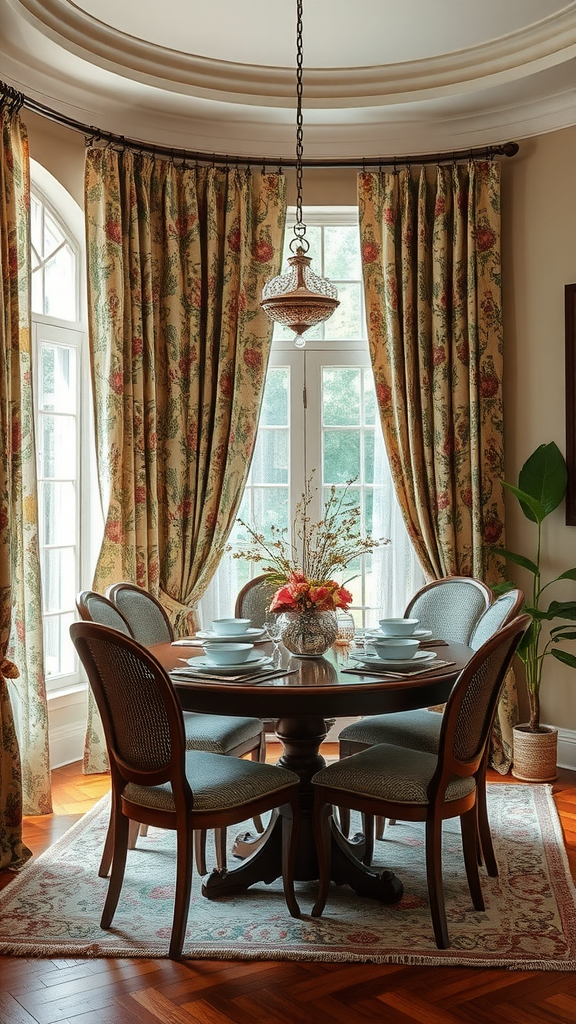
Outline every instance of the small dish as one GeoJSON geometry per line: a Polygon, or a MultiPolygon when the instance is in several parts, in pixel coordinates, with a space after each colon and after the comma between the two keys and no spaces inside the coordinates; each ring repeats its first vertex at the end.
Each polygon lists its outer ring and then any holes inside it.
{"type": "Polygon", "coordinates": [[[244,634],[218,634],[212,630],[199,630],[195,635],[195,640],[212,641],[220,643],[231,642],[237,643],[240,642],[249,642],[253,643],[257,642],[263,638],[265,639],[265,632],[263,628],[250,627],[244,634]]]}
{"type": "Polygon", "coordinates": [[[372,655],[368,653],[362,654],[358,654],[354,653],[350,654],[350,658],[363,664],[367,667],[371,667],[384,670],[389,669],[397,669],[409,671],[411,667],[415,666],[422,667],[437,658],[436,652],[426,651],[419,651],[410,659],[383,659],[377,656],[376,654],[372,655]]]}
{"type": "Polygon", "coordinates": [[[419,624],[419,620],[414,618],[386,618],[379,620],[380,630],[384,636],[408,636],[412,635],[419,624]]]}
{"type": "Polygon", "coordinates": [[[251,656],[243,663],[227,665],[216,665],[207,661],[205,657],[201,656],[187,660],[188,670],[201,675],[211,674],[216,675],[240,675],[244,673],[251,673],[256,672],[263,668],[271,665],[273,660],[271,656],[258,654],[257,652],[251,652],[251,656]]]}
{"type": "Polygon", "coordinates": [[[249,643],[226,643],[210,642],[206,641],[203,646],[205,652],[206,660],[213,665],[221,666],[224,665],[234,665],[243,663],[248,660],[253,649],[253,644],[249,643]]]}
{"type": "MultiPolygon", "coordinates": [[[[382,633],[381,629],[374,628],[366,630],[365,636],[366,642],[371,642],[372,638],[382,639],[386,638],[392,639],[405,634],[382,633]]],[[[432,630],[423,628],[417,628],[410,634],[410,638],[423,640],[432,637],[432,630]]]]}
{"type": "Polygon", "coordinates": [[[223,618],[211,621],[212,630],[218,635],[231,635],[238,636],[246,633],[251,625],[251,619],[245,618],[223,618]]]}
{"type": "Polygon", "coordinates": [[[411,660],[416,654],[419,648],[420,641],[416,639],[405,637],[401,637],[393,638],[389,638],[375,639],[371,638],[368,642],[368,646],[374,649],[381,658],[400,660],[411,660]]]}

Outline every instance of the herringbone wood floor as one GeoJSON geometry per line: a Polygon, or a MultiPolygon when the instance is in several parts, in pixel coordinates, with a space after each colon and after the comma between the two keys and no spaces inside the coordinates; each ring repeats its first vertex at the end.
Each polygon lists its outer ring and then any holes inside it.
{"type": "MultiPolygon", "coordinates": [[[[405,967],[394,965],[205,961],[177,963],[165,960],[30,960],[8,957],[0,959],[0,1024],[193,1024],[286,1024],[290,1022],[339,1022],[345,1024],[385,1021],[390,1024],[478,1024],[504,1021],[508,1024],[573,1024],[576,1020],[576,977],[566,972],[514,972],[496,969],[405,967]]],[[[55,815],[26,819],[24,839],[36,855],[42,852],[109,788],[106,776],[83,776],[77,764],[53,772],[55,815]]],[[[573,871],[576,875],[576,773],[561,771],[554,788],[573,871]]],[[[9,883],[12,875],[0,872],[0,888],[9,883]]],[[[494,772],[490,781],[503,781],[494,772]]]]}

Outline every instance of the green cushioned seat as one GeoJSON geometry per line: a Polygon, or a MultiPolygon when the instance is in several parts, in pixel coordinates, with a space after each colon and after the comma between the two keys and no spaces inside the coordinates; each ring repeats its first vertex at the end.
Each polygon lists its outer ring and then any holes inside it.
{"type": "Polygon", "coordinates": [[[372,746],[383,742],[435,754],[438,750],[438,743],[443,715],[424,709],[366,717],[357,722],[351,724],[342,730],[339,736],[340,741],[348,740],[372,746]]]}
{"type": "MultiPolygon", "coordinates": [[[[336,787],[340,790],[357,795],[405,803],[428,804],[427,789],[439,763],[436,755],[386,744],[378,744],[350,757],[336,762],[319,771],[312,780],[315,784],[336,787]]],[[[475,790],[475,781],[473,777],[463,778],[454,775],[445,790],[445,801],[450,802],[464,797],[475,790]]]]}
{"type": "MultiPolygon", "coordinates": [[[[236,807],[267,794],[281,789],[291,783],[299,783],[299,778],[291,771],[269,764],[244,760],[239,758],[225,760],[219,755],[203,751],[186,751],[186,775],[194,794],[194,810],[205,811],[236,807]]],[[[148,787],[129,783],[124,792],[125,798],[149,808],[174,811],[174,802],[170,784],[148,787]]]]}
{"type": "Polygon", "coordinates": [[[184,713],[184,722],[187,750],[204,750],[216,754],[227,755],[236,747],[260,735],[262,731],[262,723],[258,718],[238,717],[189,713],[184,713]]]}

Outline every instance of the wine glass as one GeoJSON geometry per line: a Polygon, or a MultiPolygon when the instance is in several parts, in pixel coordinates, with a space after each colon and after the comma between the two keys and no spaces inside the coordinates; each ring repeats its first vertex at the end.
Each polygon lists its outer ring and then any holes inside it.
{"type": "Polygon", "coordinates": [[[273,644],[273,657],[275,662],[278,660],[280,655],[279,646],[282,636],[278,615],[273,613],[269,613],[264,621],[263,626],[266,636],[273,644]]]}

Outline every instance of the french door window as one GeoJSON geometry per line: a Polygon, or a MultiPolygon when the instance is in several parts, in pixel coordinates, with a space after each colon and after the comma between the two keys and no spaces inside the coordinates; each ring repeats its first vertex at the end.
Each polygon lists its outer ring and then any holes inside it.
{"type": "MultiPolygon", "coordinates": [[[[307,333],[305,349],[295,349],[291,331],[276,325],[254,456],[238,517],[269,538],[271,525],[285,529],[288,537],[296,503],[301,497],[306,481],[310,479],[315,500],[310,512],[313,519],[321,520],[323,505],[333,485],[338,491],[351,482],[349,493],[360,509],[362,533],[388,540],[350,566],[343,574],[353,595],[352,611],[357,627],[372,625],[385,615],[401,615],[410,597],[424,584],[424,578],[406,532],[393,489],[380,426],[366,335],[357,215],[355,210],[335,213],[314,224],[313,215],[306,213],[307,231],[316,270],[336,283],[341,304],[330,319],[307,333]]],[[[229,540],[232,550],[226,555],[200,607],[203,620],[232,613],[231,599],[250,577],[261,573],[264,565],[231,556],[249,546],[249,533],[237,522],[229,540]]],[[[291,236],[291,226],[287,226],[287,242],[291,236]]]]}

